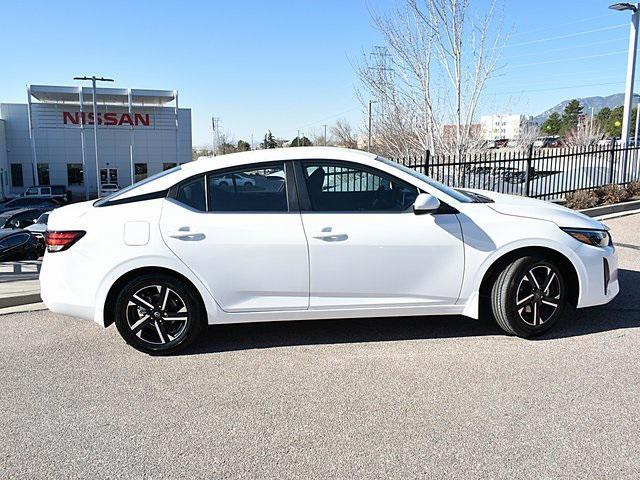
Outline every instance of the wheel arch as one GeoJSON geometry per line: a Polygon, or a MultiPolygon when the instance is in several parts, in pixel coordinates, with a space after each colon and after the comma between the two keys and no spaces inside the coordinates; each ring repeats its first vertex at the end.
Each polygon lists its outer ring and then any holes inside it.
{"type": "Polygon", "coordinates": [[[207,318],[207,306],[200,291],[190,279],[181,273],[170,268],[157,266],[143,266],[128,271],[115,280],[110,287],[106,296],[103,306],[103,319],[104,327],[107,327],[115,321],[114,309],[117,295],[121,287],[133,278],[146,274],[163,274],[173,276],[183,281],[192,288],[200,303],[205,318],[207,318]]]}
{"type": "Polygon", "coordinates": [[[500,272],[510,263],[516,259],[524,256],[533,255],[541,255],[548,259],[556,262],[562,271],[566,283],[567,293],[567,299],[570,304],[575,307],[578,303],[581,287],[579,274],[573,262],[563,253],[558,250],[544,246],[528,246],[515,249],[504,253],[492,262],[484,274],[480,283],[479,292],[481,297],[490,295],[492,286],[500,272]]]}

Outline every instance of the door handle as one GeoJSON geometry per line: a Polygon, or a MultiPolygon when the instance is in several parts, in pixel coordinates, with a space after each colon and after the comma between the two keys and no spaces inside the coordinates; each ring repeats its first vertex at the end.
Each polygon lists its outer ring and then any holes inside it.
{"type": "Polygon", "coordinates": [[[331,227],[324,227],[321,232],[312,235],[313,238],[328,241],[342,241],[348,239],[348,235],[344,233],[334,232],[331,227]]]}
{"type": "Polygon", "coordinates": [[[190,227],[182,227],[177,230],[167,234],[170,238],[181,239],[190,239],[199,240],[205,238],[205,235],[201,233],[195,233],[190,231],[190,227]]]}

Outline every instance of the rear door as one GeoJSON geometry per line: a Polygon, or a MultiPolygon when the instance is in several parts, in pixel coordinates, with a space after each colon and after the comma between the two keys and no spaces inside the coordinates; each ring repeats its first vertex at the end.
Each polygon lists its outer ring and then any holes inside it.
{"type": "Polygon", "coordinates": [[[412,210],[413,203],[419,192],[416,187],[381,171],[350,162],[318,160],[300,162],[296,165],[301,194],[302,217],[309,244],[310,268],[310,308],[391,307],[441,305],[453,305],[457,301],[463,277],[464,255],[461,227],[455,214],[415,215],[412,210]]]}
{"type": "Polygon", "coordinates": [[[173,188],[162,209],[161,229],[164,240],[169,247],[204,283],[223,310],[233,312],[307,309],[309,298],[309,270],[307,244],[298,207],[291,162],[273,162],[229,169],[192,178],[173,188]]]}

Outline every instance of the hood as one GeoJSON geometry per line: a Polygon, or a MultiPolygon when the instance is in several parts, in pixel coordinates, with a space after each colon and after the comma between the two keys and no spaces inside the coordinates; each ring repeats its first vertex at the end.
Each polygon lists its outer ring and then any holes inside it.
{"type": "Polygon", "coordinates": [[[487,206],[497,212],[506,215],[538,219],[552,222],[561,227],[583,228],[594,229],[608,229],[605,225],[598,221],[581,213],[553,203],[531,198],[513,195],[502,194],[490,191],[469,189],[467,190],[486,196],[495,202],[493,203],[486,203],[487,206]]]}

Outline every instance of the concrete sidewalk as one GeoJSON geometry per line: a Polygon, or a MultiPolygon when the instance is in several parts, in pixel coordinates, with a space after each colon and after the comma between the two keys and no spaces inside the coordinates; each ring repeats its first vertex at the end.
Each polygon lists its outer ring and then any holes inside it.
{"type": "Polygon", "coordinates": [[[38,278],[41,265],[41,261],[36,261],[4,262],[0,263],[0,309],[10,307],[41,302],[40,293],[40,286],[38,278]]]}

